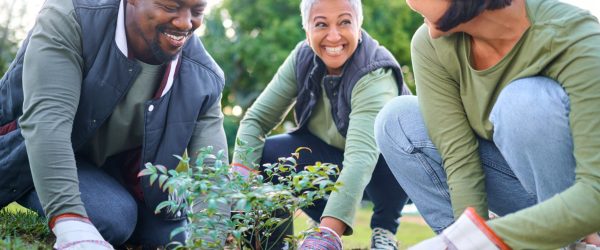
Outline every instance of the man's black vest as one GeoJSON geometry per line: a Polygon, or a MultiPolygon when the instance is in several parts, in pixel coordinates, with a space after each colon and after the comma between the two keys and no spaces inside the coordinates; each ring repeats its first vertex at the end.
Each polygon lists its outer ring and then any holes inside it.
{"type": "MultiPolygon", "coordinates": [[[[361,40],[356,50],[348,61],[345,63],[343,73],[340,80],[336,81],[326,82],[323,85],[331,104],[331,111],[334,122],[341,135],[346,136],[349,122],[349,118],[351,111],[351,97],[353,88],[360,79],[367,74],[379,68],[389,68],[393,70],[393,74],[397,82],[400,95],[411,95],[410,91],[403,82],[402,74],[400,66],[391,53],[385,48],[379,45],[377,41],[372,38],[363,30],[361,33],[361,40]]],[[[298,94],[294,112],[299,132],[307,124],[313,109],[317,102],[317,98],[321,98],[321,89],[320,85],[327,73],[326,67],[322,60],[316,55],[306,41],[301,43],[297,52],[296,67],[296,79],[298,86],[298,94]]]]}
{"type": "MultiPolygon", "coordinates": [[[[118,103],[123,99],[140,72],[141,66],[121,53],[115,42],[115,33],[120,0],[72,0],[81,30],[84,67],[80,101],[74,121],[71,138],[73,150],[77,152],[90,139],[113,112],[118,103]]],[[[217,64],[205,50],[199,39],[191,38],[185,45],[180,56],[180,65],[171,88],[164,96],[145,102],[145,120],[142,150],[142,163],[148,162],[174,168],[179,161],[172,155],[181,155],[189,144],[198,116],[205,113],[218,99],[224,86],[224,74],[217,64]]],[[[32,181],[23,137],[18,128],[0,137],[0,208],[34,188],[32,181]]],[[[22,89],[23,58],[28,44],[27,38],[7,72],[0,81],[0,127],[16,120],[22,115],[23,94],[22,89]]],[[[156,184],[151,187],[148,178],[142,178],[141,183],[146,205],[153,210],[162,201],[167,199],[167,194],[161,191],[156,184]]]]}

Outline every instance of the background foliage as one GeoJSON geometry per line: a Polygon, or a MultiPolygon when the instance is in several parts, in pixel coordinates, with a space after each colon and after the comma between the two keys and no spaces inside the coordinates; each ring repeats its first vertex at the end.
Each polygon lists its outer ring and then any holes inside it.
{"type": "MultiPolygon", "coordinates": [[[[226,116],[225,127],[230,146],[234,145],[234,141],[239,121],[246,110],[269,82],[275,72],[297,43],[306,38],[302,28],[299,7],[300,0],[222,0],[207,15],[199,33],[207,49],[223,69],[226,75],[226,85],[223,101],[224,112],[226,116]]],[[[411,85],[412,81],[410,73],[410,39],[415,30],[423,23],[422,17],[410,10],[404,1],[372,0],[363,0],[364,28],[369,34],[390,50],[404,68],[406,81],[411,85]]],[[[12,60],[26,32],[27,19],[26,10],[39,9],[39,2],[0,0],[0,72],[4,72],[12,60]]]]}
{"type": "Polygon", "coordinates": [[[24,26],[23,17],[28,5],[25,1],[0,1],[0,72],[4,73],[7,68],[14,57],[18,48],[20,42],[20,37],[17,36],[19,32],[23,33],[25,28],[24,26]]]}

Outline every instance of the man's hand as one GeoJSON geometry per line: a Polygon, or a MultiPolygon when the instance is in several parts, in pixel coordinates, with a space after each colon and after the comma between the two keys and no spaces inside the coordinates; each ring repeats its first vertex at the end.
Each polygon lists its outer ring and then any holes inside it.
{"type": "Polygon", "coordinates": [[[300,246],[298,250],[342,250],[342,244],[341,239],[337,233],[330,228],[321,226],[318,231],[314,231],[306,237],[300,246]]]}
{"type": "Polygon", "coordinates": [[[91,249],[92,250],[111,250],[114,248],[106,241],[105,241],[98,231],[87,218],[79,217],[67,217],[57,219],[52,229],[53,232],[56,236],[56,242],[54,245],[54,249],[61,250],[91,249]]]}
{"type": "Polygon", "coordinates": [[[412,250],[433,250],[438,249],[461,250],[509,250],[510,248],[487,226],[485,222],[476,212],[473,208],[467,208],[467,210],[460,216],[456,222],[444,230],[442,233],[435,237],[422,242],[410,248],[412,250]]]}

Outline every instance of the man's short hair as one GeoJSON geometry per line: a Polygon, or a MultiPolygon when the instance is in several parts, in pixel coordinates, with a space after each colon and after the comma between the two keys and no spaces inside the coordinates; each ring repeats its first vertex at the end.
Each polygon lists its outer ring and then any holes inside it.
{"type": "MultiPolygon", "coordinates": [[[[302,25],[304,29],[304,30],[308,30],[308,26],[309,22],[310,14],[312,7],[315,3],[319,2],[321,0],[302,0],[300,4],[300,8],[302,20],[302,25]]],[[[354,11],[358,21],[358,26],[360,27],[362,26],[363,18],[363,12],[362,7],[361,0],[347,0],[351,5],[351,6],[354,11]]]]}
{"type": "Polygon", "coordinates": [[[463,23],[467,22],[471,20],[481,13],[486,10],[494,10],[501,9],[508,6],[512,3],[512,0],[452,0],[450,5],[448,9],[445,13],[436,24],[438,29],[445,32],[463,23]]]}

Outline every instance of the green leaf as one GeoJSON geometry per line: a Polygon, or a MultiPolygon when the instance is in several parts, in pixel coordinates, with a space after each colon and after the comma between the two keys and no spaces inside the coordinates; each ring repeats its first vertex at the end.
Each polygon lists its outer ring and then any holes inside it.
{"type": "Polygon", "coordinates": [[[246,209],[247,201],[246,199],[241,199],[237,201],[234,208],[236,210],[244,210],[246,209]]]}
{"type": "Polygon", "coordinates": [[[219,150],[217,153],[217,159],[223,159],[225,156],[224,150],[219,150]]]}
{"type": "Polygon", "coordinates": [[[230,217],[233,219],[242,220],[246,218],[246,216],[242,214],[238,213],[239,214],[235,214],[230,217]]]}
{"type": "Polygon", "coordinates": [[[159,171],[163,174],[167,174],[167,168],[165,166],[161,165],[155,165],[155,166],[158,170],[159,171]]]}
{"type": "Polygon", "coordinates": [[[241,239],[241,235],[243,231],[234,230],[232,233],[232,236],[237,240],[241,239]]]}
{"type": "Polygon", "coordinates": [[[286,160],[294,165],[294,166],[297,165],[296,158],[292,157],[288,157],[286,160]]]}
{"type": "Polygon", "coordinates": [[[162,189],[163,185],[168,178],[168,176],[166,175],[160,175],[159,180],[159,187],[161,187],[162,189]]]}
{"type": "Polygon", "coordinates": [[[150,175],[150,185],[154,185],[153,184],[156,180],[158,178],[158,174],[154,173],[155,174],[150,175]]]}
{"type": "Polygon", "coordinates": [[[152,168],[147,168],[142,170],[141,170],[138,175],[138,177],[141,177],[149,175],[156,173],[156,171],[152,168]]]}
{"type": "Polygon", "coordinates": [[[173,205],[173,202],[171,201],[164,201],[160,203],[159,204],[156,208],[155,210],[155,214],[159,214],[162,209],[166,207],[169,207],[173,205]]]}
{"type": "Polygon", "coordinates": [[[221,160],[216,160],[214,163],[214,167],[217,169],[220,169],[221,168],[223,164],[221,160]]]}
{"type": "Polygon", "coordinates": [[[218,207],[217,204],[217,203],[215,199],[209,199],[208,202],[208,208],[211,209],[216,209],[218,207]]]}
{"type": "Polygon", "coordinates": [[[311,154],[312,152],[312,150],[310,148],[306,147],[298,147],[295,151],[294,153],[299,153],[303,150],[306,150],[310,152],[311,154]]]}
{"type": "Polygon", "coordinates": [[[293,186],[298,187],[299,185],[300,180],[300,176],[294,176],[292,182],[293,186]]]}
{"type": "Polygon", "coordinates": [[[178,164],[175,169],[178,172],[187,172],[187,171],[189,168],[189,160],[187,149],[184,152],[184,153],[182,157],[175,156],[180,160],[178,164]]]}
{"type": "Polygon", "coordinates": [[[187,228],[183,226],[181,227],[179,227],[174,230],[170,233],[170,238],[172,239],[179,234],[186,231],[187,228]]]}

